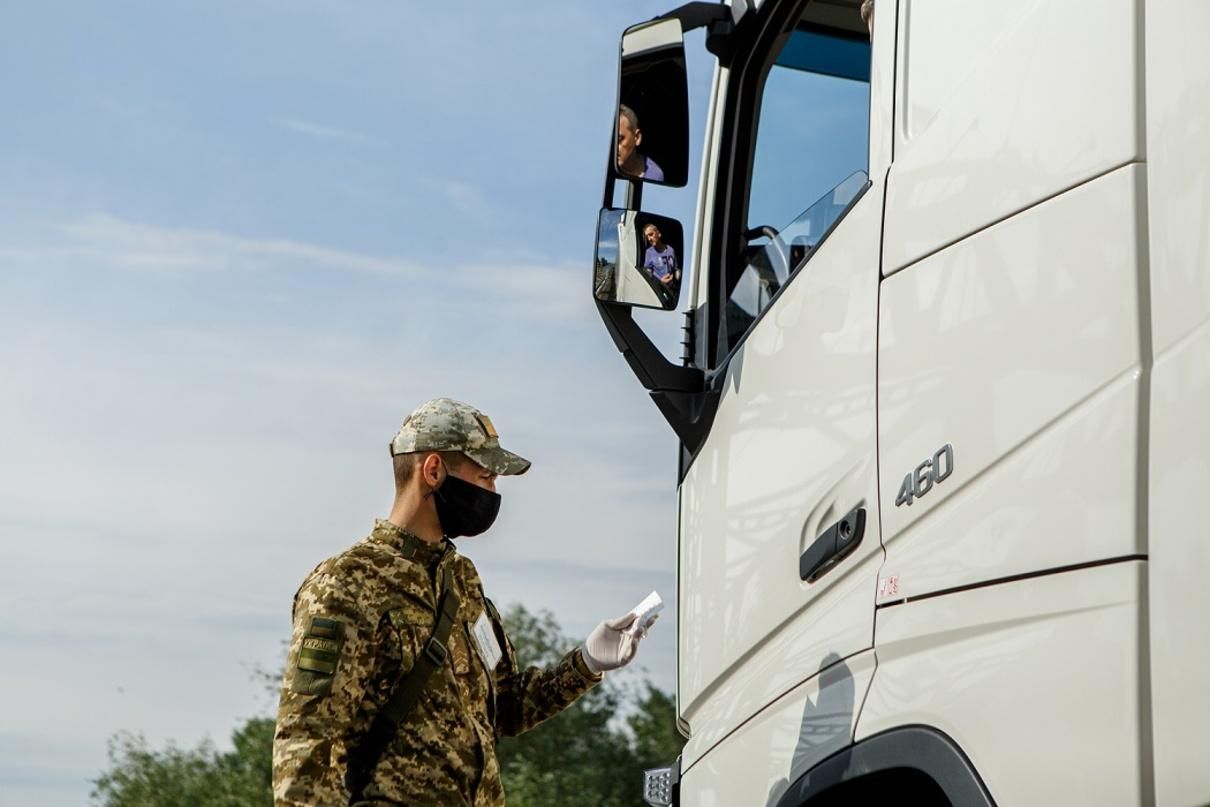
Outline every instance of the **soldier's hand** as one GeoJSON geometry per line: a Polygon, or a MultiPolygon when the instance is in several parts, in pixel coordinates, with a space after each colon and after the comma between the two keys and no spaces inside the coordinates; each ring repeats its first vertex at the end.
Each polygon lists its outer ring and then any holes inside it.
{"type": "Polygon", "coordinates": [[[621,617],[601,622],[590,634],[585,643],[582,653],[586,665],[593,673],[601,673],[617,669],[629,663],[636,653],[639,642],[655,619],[649,620],[645,625],[635,626],[637,615],[631,612],[621,617]]]}

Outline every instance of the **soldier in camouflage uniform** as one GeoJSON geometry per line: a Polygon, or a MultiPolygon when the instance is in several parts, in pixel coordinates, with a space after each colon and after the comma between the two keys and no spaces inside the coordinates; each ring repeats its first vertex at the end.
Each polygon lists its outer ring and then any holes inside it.
{"type": "Polygon", "coordinates": [[[273,790],[276,805],[324,807],[339,805],[503,805],[504,795],[495,749],[496,738],[521,733],[561,711],[602,679],[602,673],[628,664],[651,623],[634,625],[634,614],[600,623],[582,647],[572,650],[553,669],[520,669],[498,613],[485,595],[473,563],[458,553],[450,538],[481,533],[493,522],[500,500],[494,489],[496,475],[522,474],[531,463],[501,447],[491,420],[470,406],[449,399],[434,399],[410,414],[392,443],[397,495],[388,519],[377,521],[370,535],[342,553],[320,564],[305,580],[294,599],[292,641],[283,684],[273,750],[273,790]],[[441,665],[425,679],[415,702],[384,742],[381,756],[368,767],[362,763],[371,725],[410,671],[424,666],[423,653],[433,634],[442,595],[448,589],[458,600],[441,665]],[[363,775],[349,778],[350,769],[363,775]]]}

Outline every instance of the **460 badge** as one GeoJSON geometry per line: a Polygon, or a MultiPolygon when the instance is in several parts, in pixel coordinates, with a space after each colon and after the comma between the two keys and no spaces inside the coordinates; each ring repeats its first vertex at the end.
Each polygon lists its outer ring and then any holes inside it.
{"type": "Polygon", "coordinates": [[[947,443],[930,458],[925,460],[917,466],[915,470],[904,477],[895,502],[896,507],[905,504],[910,506],[915,498],[921,497],[928,493],[935,484],[940,484],[953,473],[953,450],[951,445],[947,443]]]}

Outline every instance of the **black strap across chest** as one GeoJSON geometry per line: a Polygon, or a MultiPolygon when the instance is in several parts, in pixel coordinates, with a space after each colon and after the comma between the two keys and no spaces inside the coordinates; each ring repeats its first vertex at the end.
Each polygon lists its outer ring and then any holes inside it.
{"type": "Polygon", "coordinates": [[[440,595],[433,632],[415,661],[412,668],[400,678],[394,691],[382,709],[375,717],[363,741],[351,756],[345,780],[353,801],[358,801],[374,770],[402,723],[415,707],[430,678],[443,666],[448,656],[448,640],[460,606],[460,598],[450,585],[450,575],[446,575],[440,595]]]}

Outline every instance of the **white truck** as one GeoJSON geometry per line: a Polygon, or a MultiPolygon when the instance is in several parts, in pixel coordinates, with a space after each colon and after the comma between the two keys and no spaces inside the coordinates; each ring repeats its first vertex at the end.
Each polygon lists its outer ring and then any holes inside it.
{"type": "Polygon", "coordinates": [[[688,742],[675,766],[647,778],[650,804],[792,807],[844,804],[1201,805],[1210,803],[1210,538],[1200,500],[1210,497],[1210,3],[1205,0],[1016,0],[878,0],[868,25],[856,0],[736,0],[730,5],[691,3],[622,36],[619,98],[605,187],[597,264],[653,282],[644,219],[678,233],[669,243],[688,269],[657,305],[668,310],[687,292],[685,360],[668,361],[632,317],[633,305],[654,305],[651,293],[629,298],[625,282],[594,286],[600,312],[618,346],[679,438],[677,713],[688,742]],[[687,183],[687,89],[683,32],[702,27],[716,60],[693,232],[642,208],[644,185],[687,183]]]}

